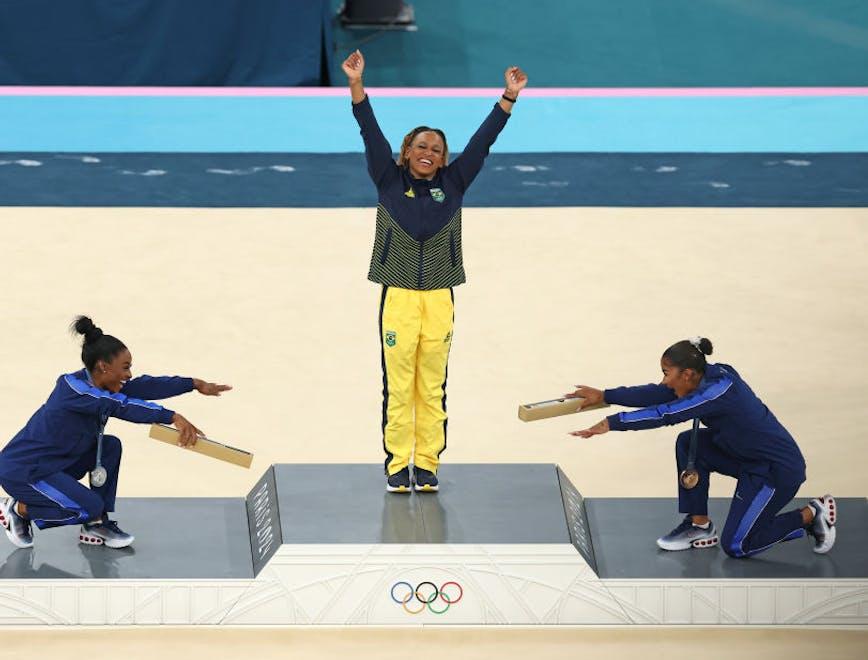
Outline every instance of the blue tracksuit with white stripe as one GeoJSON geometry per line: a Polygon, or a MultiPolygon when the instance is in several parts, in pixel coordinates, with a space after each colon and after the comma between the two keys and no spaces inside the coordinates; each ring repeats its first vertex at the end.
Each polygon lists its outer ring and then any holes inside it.
{"type": "Polygon", "coordinates": [[[118,394],[94,386],[86,369],[59,377],[48,399],[0,453],[0,484],[9,495],[27,505],[30,519],[40,529],[97,519],[114,508],[121,454],[121,441],[113,436],[103,436],[101,463],[107,470],[108,478],[103,486],[90,489],[78,482],[95,466],[97,440],[110,416],[137,423],[171,423],[174,412],[148,400],[167,398],[191,391],[194,383],[190,378],[141,376],[128,381],[118,394]]]}
{"type": "MultiPolygon", "coordinates": [[[[733,368],[724,364],[709,364],[697,390],[679,399],[669,387],[657,384],[609,389],[604,392],[605,402],[642,409],[608,416],[609,428],[616,431],[650,429],[698,418],[706,428],[698,431],[695,468],[701,477],[695,489],[685,490],[679,482],[679,511],[686,514],[706,515],[710,472],[717,472],[736,478],[738,482],[721,538],[721,544],[727,555],[742,557],[758,553],[779,542],[805,536],[800,510],[796,509],[779,515],[779,511],[790,502],[805,479],[805,461],[794,439],[733,368]]],[[[677,474],[686,468],[691,431],[680,433],[676,443],[677,474]]]]}

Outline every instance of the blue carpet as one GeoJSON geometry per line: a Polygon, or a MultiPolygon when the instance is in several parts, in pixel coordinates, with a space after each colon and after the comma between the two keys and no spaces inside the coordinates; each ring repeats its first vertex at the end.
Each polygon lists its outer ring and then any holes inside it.
{"type": "MultiPolygon", "coordinates": [[[[868,153],[783,154],[779,153],[700,154],[686,153],[517,153],[492,154],[465,199],[467,207],[617,206],[662,207],[692,206],[711,207],[868,207],[868,153]]],[[[246,154],[132,153],[51,154],[50,153],[0,153],[0,206],[353,207],[375,206],[376,193],[367,175],[363,154],[300,154],[250,153],[246,154]]]]}

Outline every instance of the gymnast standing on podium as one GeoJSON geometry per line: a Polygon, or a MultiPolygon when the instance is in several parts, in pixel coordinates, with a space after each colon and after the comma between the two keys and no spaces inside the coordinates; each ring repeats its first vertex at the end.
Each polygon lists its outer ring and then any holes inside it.
{"type": "Polygon", "coordinates": [[[0,507],[0,521],[13,544],[24,549],[33,546],[31,522],[40,529],[81,523],[80,543],[118,548],[128,547],[135,538],[121,529],[108,515],[114,509],[121,457],[121,442],[117,437],[102,434],[108,419],[114,417],[137,423],[172,423],[180,432],[179,445],[190,446],[196,443],[198,429],[183,416],[148,400],[168,398],[194,390],[214,397],[232,388],[192,378],[143,376],[131,378],[132,355],[120,340],[104,333],[86,316],[78,316],[71,329],[84,336],[81,355],[85,368],[59,377],[49,398],[30,419],[25,426],[0,452],[0,484],[9,496],[0,507]],[[78,482],[89,473],[91,489],[78,482]]]}
{"type": "Polygon", "coordinates": [[[388,492],[409,493],[411,488],[410,459],[414,462],[413,486],[418,492],[439,490],[437,474],[440,456],[446,446],[447,424],[446,401],[447,364],[452,339],[454,315],[453,287],[465,282],[462,251],[461,210],[464,194],[479,173],[493,143],[507,123],[518,96],[527,83],[527,75],[515,65],[505,70],[505,91],[466,146],[461,155],[449,164],[446,137],[442,130],[419,125],[404,137],[395,162],[391,147],[378,124],[362,83],[365,61],[358,49],[342,63],[352,95],[352,111],[361,129],[369,174],[378,192],[376,232],[368,279],[382,285],[379,319],[383,384],[382,429],[388,492]]]}

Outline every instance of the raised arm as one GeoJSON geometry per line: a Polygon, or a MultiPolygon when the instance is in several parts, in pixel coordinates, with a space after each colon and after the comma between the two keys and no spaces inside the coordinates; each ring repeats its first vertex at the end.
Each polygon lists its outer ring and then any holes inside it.
{"type": "Polygon", "coordinates": [[[369,100],[364,90],[362,79],[365,63],[361,51],[357,50],[350,54],[342,64],[342,69],[347,76],[352,99],[352,107],[353,113],[360,127],[360,131],[364,142],[369,174],[374,183],[379,186],[388,173],[394,171],[397,167],[392,157],[392,149],[382,132],[376,120],[369,100]]]}
{"type": "Polygon", "coordinates": [[[514,105],[520,93],[526,85],[528,80],[527,76],[519,67],[513,66],[506,69],[504,76],[506,85],[503,95],[479,128],[471,138],[461,155],[449,166],[448,170],[454,177],[456,181],[463,191],[467,189],[478,174],[491,147],[508,120],[514,105]]]}

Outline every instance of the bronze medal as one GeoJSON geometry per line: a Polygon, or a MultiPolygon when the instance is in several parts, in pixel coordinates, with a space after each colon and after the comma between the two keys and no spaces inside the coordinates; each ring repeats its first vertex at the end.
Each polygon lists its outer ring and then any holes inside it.
{"type": "Polygon", "coordinates": [[[679,478],[682,487],[689,490],[697,486],[699,482],[699,474],[697,470],[693,469],[686,469],[681,472],[679,478]]]}

